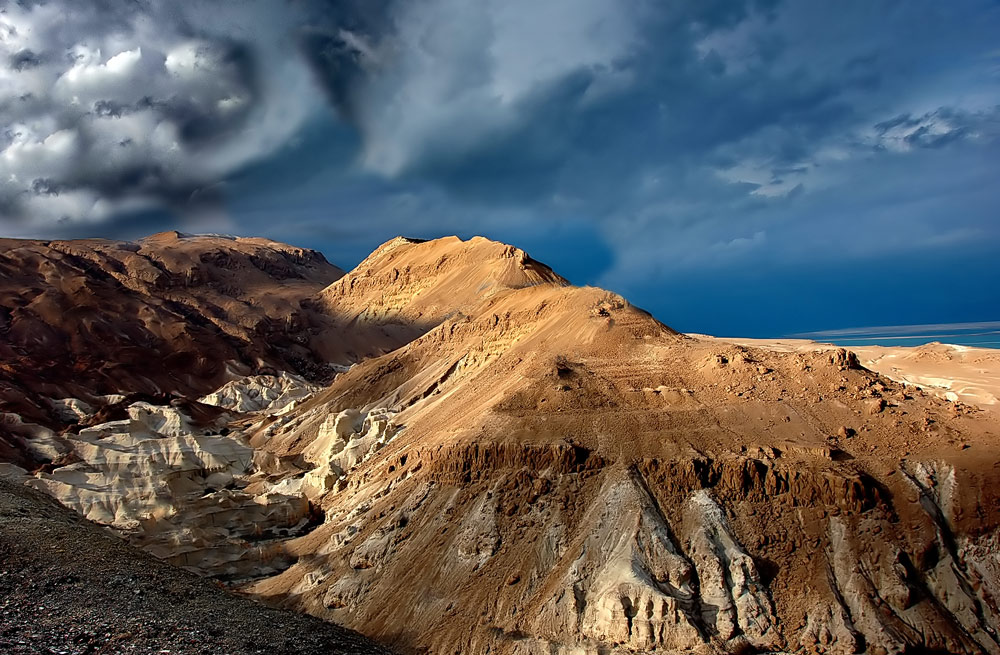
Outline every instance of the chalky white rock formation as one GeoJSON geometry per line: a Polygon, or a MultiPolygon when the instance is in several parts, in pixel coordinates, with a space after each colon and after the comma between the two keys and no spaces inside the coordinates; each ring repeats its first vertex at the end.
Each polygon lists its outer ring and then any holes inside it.
{"type": "Polygon", "coordinates": [[[228,382],[217,390],[199,399],[202,403],[221,407],[241,413],[266,411],[270,413],[280,413],[288,410],[293,403],[301,402],[320,389],[318,385],[311,384],[302,377],[282,371],[279,375],[266,375],[248,376],[228,382]]]}
{"type": "Polygon", "coordinates": [[[224,428],[233,417],[221,413],[213,423],[197,425],[181,409],[135,402],[127,408],[129,418],[86,427],[67,441],[74,462],[39,474],[29,482],[92,521],[117,528],[134,543],[171,562],[204,573],[231,578],[247,578],[279,570],[291,564],[281,545],[285,538],[303,531],[312,521],[309,504],[296,485],[284,485],[280,491],[254,476],[253,452],[240,434],[224,428]]]}

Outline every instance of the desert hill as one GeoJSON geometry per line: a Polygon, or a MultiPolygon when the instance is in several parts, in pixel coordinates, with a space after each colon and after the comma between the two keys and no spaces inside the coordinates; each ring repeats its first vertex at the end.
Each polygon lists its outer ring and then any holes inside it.
{"type": "MultiPolygon", "coordinates": [[[[170,231],[134,243],[102,240],[52,241],[0,240],[0,411],[16,414],[26,421],[57,430],[73,419],[73,409],[49,402],[53,398],[77,398],[93,408],[109,404],[108,395],[196,397],[214,389],[232,377],[266,369],[287,370],[325,381],[333,375],[327,363],[337,352],[318,354],[310,337],[311,322],[324,320],[301,303],[344,274],[316,252],[260,239],[184,235],[170,231]]],[[[0,434],[0,453],[24,463],[38,458],[17,441],[18,426],[8,421],[6,439],[0,434]]]]}
{"type": "Polygon", "coordinates": [[[138,545],[178,565],[240,583],[247,594],[349,626],[406,652],[459,653],[832,652],[906,653],[939,652],[998,653],[1000,418],[972,400],[926,392],[899,375],[871,371],[852,351],[816,345],[737,342],[681,335],[613,293],[573,286],[519,250],[487,239],[395,240],[325,287],[299,285],[309,352],[320,364],[354,364],[327,383],[273,354],[268,370],[230,367],[212,382],[223,388],[198,399],[180,384],[164,391],[188,397],[171,405],[127,401],[115,417],[81,413],[81,429],[48,428],[62,443],[61,459],[33,474],[8,467],[10,475],[45,491],[92,520],[113,526],[138,545]]]}
{"type": "MultiPolygon", "coordinates": [[[[1000,409],[1000,350],[934,342],[920,346],[904,347],[864,345],[852,348],[863,366],[899,382],[920,387],[953,402],[962,402],[974,405],[981,409],[994,411],[1000,409]]],[[[801,339],[721,339],[697,334],[700,339],[723,341],[785,352],[805,352],[835,349],[831,344],[823,344],[801,339]]]]}
{"type": "MultiPolygon", "coordinates": [[[[295,461],[327,482],[306,490],[325,512],[325,524],[289,545],[299,562],[280,575],[253,584],[254,593],[354,626],[401,645],[429,646],[433,652],[554,652],[714,648],[726,650],[929,648],[955,652],[995,651],[995,609],[978,593],[995,569],[990,547],[999,516],[994,494],[997,424],[967,406],[948,402],[872,373],[845,350],[788,353],[684,337],[610,293],[542,281],[461,304],[458,313],[394,352],[359,364],[280,422],[251,433],[251,443],[276,470],[295,461]],[[338,450],[354,441],[330,428],[330,415],[361,416],[374,410],[390,417],[397,433],[369,459],[337,466],[338,450]]],[[[408,246],[426,262],[436,260],[435,243],[408,246]]]]}

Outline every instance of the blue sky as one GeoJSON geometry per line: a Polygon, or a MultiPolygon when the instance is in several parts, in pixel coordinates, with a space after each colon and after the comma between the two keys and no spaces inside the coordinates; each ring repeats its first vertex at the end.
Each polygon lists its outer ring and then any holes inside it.
{"type": "Polygon", "coordinates": [[[576,282],[615,289],[677,329],[732,335],[770,336],[862,326],[999,320],[1000,316],[1000,37],[1000,3],[975,0],[770,1],[529,0],[251,0],[238,4],[50,0],[13,3],[0,12],[0,200],[0,232],[13,236],[100,236],[130,238],[161,229],[262,235],[323,250],[331,261],[348,268],[392,236],[484,235],[516,244],[576,282]]]}

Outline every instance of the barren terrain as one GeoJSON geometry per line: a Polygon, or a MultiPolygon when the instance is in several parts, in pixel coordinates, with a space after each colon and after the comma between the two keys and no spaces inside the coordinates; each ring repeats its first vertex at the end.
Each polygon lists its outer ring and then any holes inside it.
{"type": "MultiPolygon", "coordinates": [[[[404,652],[458,653],[839,652],[899,653],[936,652],[999,653],[1000,418],[993,408],[999,364],[994,354],[934,345],[920,349],[844,349],[812,343],[740,341],[679,334],[614,293],[573,286],[517,248],[479,238],[463,241],[453,237],[429,242],[391,240],[345,276],[309,255],[315,273],[292,284],[299,313],[275,337],[242,334],[237,347],[202,351],[208,377],[158,376],[156,391],[173,395],[100,400],[96,393],[129,394],[134,376],[88,378],[69,386],[10,367],[8,423],[18,430],[8,441],[6,476],[36,488],[171,563],[225,580],[259,599],[349,626],[404,652]],[[18,393],[29,386],[31,402],[21,414],[18,393]]],[[[50,344],[18,337],[10,320],[3,330],[19,362],[39,361],[50,344]]],[[[229,244],[176,236],[141,247],[213,252],[229,244]]],[[[227,313],[226,325],[257,309],[246,289],[227,289],[250,308],[227,313]]],[[[101,344],[110,363],[127,332],[110,330],[101,344]]],[[[283,309],[260,309],[273,327],[283,309]]],[[[146,290],[143,302],[158,305],[162,292],[146,290]]],[[[146,315],[135,326],[148,331],[159,319],[146,315]]],[[[4,305],[28,306],[20,295],[4,305]]]]}
{"type": "MultiPolygon", "coordinates": [[[[915,347],[889,346],[860,346],[852,347],[863,366],[898,382],[921,387],[951,401],[960,401],[972,404],[982,409],[993,410],[1000,408],[1000,350],[934,342],[915,347]]],[[[806,340],[790,339],[720,339],[721,341],[785,352],[811,352],[837,349],[834,345],[806,340]]],[[[704,335],[696,335],[700,338],[712,339],[704,335]]]]}
{"type": "Polygon", "coordinates": [[[68,511],[34,490],[0,480],[0,652],[12,655],[47,653],[83,654],[160,653],[219,655],[223,654],[380,655],[389,652],[357,634],[293,612],[275,610],[225,591],[216,583],[164,564],[68,511]]]}

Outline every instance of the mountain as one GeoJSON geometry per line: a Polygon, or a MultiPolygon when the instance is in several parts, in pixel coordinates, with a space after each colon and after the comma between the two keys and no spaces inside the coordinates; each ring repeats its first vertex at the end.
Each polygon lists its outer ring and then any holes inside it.
{"type": "MultiPolygon", "coordinates": [[[[309,310],[307,300],[344,274],[317,252],[260,239],[185,235],[170,231],[135,242],[96,240],[64,241],[0,240],[0,412],[14,413],[28,422],[59,430],[66,422],[66,408],[50,399],[74,397],[93,407],[113,405],[106,396],[121,394],[138,397],[198,396],[215,389],[233,376],[270,369],[293,371],[321,381],[333,375],[326,362],[337,358],[338,352],[316,352],[315,333],[323,331],[323,316],[309,310]]],[[[0,456],[28,464],[40,461],[17,436],[25,431],[8,421],[6,435],[0,434],[0,456]]]]}
{"type": "MultiPolygon", "coordinates": [[[[462,241],[453,237],[426,242],[395,238],[326,287],[299,281],[298,318],[286,325],[310,355],[262,339],[267,367],[248,364],[241,351],[212,352],[222,374],[202,386],[183,376],[164,377],[173,402],[144,398],[101,409],[62,397],[50,402],[80,411],[77,426],[32,427],[24,442],[38,456],[49,442],[57,457],[33,473],[7,467],[14,476],[175,564],[228,580],[257,598],[353,628],[405,652],[457,653],[834,652],[904,653],[933,652],[999,653],[1000,417],[992,406],[935,393],[864,367],[855,353],[826,345],[723,340],[679,334],[614,293],[574,286],[516,248],[480,238],[462,241]],[[339,364],[332,381],[309,372],[339,364]]],[[[1000,364],[980,357],[975,366],[1000,364]]]]}

